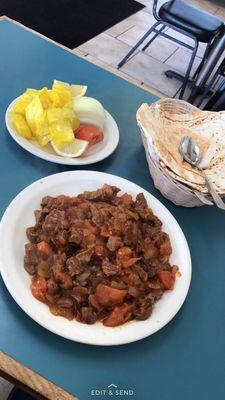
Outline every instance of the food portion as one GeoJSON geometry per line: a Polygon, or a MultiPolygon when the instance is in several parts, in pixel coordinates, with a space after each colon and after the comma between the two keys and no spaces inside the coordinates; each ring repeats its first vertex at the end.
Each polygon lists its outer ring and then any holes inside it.
{"type": "Polygon", "coordinates": [[[80,125],[80,126],[76,132],[76,138],[84,141],[88,141],[89,144],[92,145],[96,144],[102,141],[104,136],[103,137],[103,132],[100,131],[100,129],[92,125],[80,125]]]}
{"type": "Polygon", "coordinates": [[[194,191],[200,192],[200,195],[210,195],[209,190],[205,180],[205,175],[211,180],[216,190],[220,195],[225,195],[225,137],[224,133],[225,129],[225,111],[216,112],[197,110],[189,112],[185,111],[186,108],[185,103],[175,102],[172,107],[170,100],[164,99],[150,105],[143,103],[137,112],[137,122],[148,142],[148,151],[160,166],[161,171],[175,183],[182,184],[194,191]],[[201,170],[185,161],[180,153],[179,148],[181,141],[184,136],[189,136],[193,138],[199,149],[202,156],[200,164],[201,170]],[[169,103],[167,112],[163,109],[165,104],[169,103]]]}
{"type": "Polygon", "coordinates": [[[38,300],[48,305],[52,313],[68,319],[90,324],[100,321],[107,327],[115,327],[133,319],[144,320],[151,316],[155,302],[159,300],[165,291],[173,289],[176,278],[178,267],[171,265],[169,259],[172,252],[169,236],[162,229],[162,224],[149,207],[143,194],[139,193],[134,201],[131,195],[126,193],[119,195],[120,189],[106,184],[102,188],[91,192],[86,192],[73,197],[62,195],[55,197],[47,196],[42,199],[41,209],[34,211],[36,221],[35,225],[27,229],[27,235],[29,242],[25,246],[24,268],[32,276],[31,289],[33,296],[38,300]]]}
{"type": "Polygon", "coordinates": [[[103,140],[104,136],[103,132],[105,123],[105,112],[103,107],[98,100],[85,96],[88,86],[74,85],[54,80],[51,90],[44,86],[41,90],[31,89],[27,89],[18,100],[10,113],[11,121],[17,132],[26,139],[36,141],[39,145],[43,147],[50,143],[55,152],[59,155],[69,157],[78,157],[82,155],[88,147],[97,143],[103,140]]]}

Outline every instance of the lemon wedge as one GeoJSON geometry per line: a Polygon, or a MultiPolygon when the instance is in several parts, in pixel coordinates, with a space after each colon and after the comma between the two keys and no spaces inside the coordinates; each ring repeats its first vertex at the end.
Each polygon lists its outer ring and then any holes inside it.
{"type": "Polygon", "coordinates": [[[51,144],[55,152],[59,155],[65,157],[73,158],[81,156],[85,151],[87,149],[89,142],[84,140],[76,139],[75,138],[72,142],[66,145],[58,147],[55,142],[52,139],[51,144]]]}
{"type": "Polygon", "coordinates": [[[53,86],[60,86],[66,88],[70,88],[72,93],[72,97],[77,99],[84,96],[86,92],[88,87],[84,85],[77,85],[73,84],[71,85],[66,82],[59,81],[54,79],[53,86]]]}
{"type": "Polygon", "coordinates": [[[85,95],[87,90],[87,86],[83,85],[75,85],[73,84],[71,85],[72,93],[73,98],[77,99],[84,96],[85,95]]]}

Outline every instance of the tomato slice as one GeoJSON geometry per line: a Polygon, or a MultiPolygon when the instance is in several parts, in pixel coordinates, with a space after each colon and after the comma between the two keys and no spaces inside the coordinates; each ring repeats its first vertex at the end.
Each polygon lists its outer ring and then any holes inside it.
{"type": "Polygon", "coordinates": [[[51,246],[46,242],[44,241],[42,241],[38,243],[37,246],[39,252],[41,257],[46,258],[50,257],[53,253],[51,246]]]}
{"type": "Polygon", "coordinates": [[[161,271],[157,274],[158,276],[160,281],[163,285],[166,291],[167,290],[172,290],[174,286],[175,281],[175,277],[173,273],[169,271],[161,271]]]}
{"type": "Polygon", "coordinates": [[[75,136],[77,139],[84,140],[88,141],[90,145],[93,145],[103,140],[104,137],[103,132],[100,131],[100,129],[94,126],[90,125],[81,124],[79,128],[75,131],[75,136]]]}
{"type": "Polygon", "coordinates": [[[33,278],[31,284],[31,291],[34,297],[38,300],[44,302],[45,300],[45,296],[47,289],[47,283],[44,277],[37,276],[33,278]]]}
{"type": "Polygon", "coordinates": [[[104,306],[107,307],[111,307],[122,302],[127,294],[127,290],[121,290],[99,283],[96,289],[96,297],[99,304],[104,306]]]}
{"type": "Polygon", "coordinates": [[[108,317],[103,321],[104,326],[113,327],[123,324],[126,317],[129,311],[129,307],[128,305],[124,303],[121,307],[115,307],[108,317]]]}
{"type": "Polygon", "coordinates": [[[123,202],[127,204],[131,204],[132,200],[132,196],[126,193],[125,193],[120,197],[123,202]]]}

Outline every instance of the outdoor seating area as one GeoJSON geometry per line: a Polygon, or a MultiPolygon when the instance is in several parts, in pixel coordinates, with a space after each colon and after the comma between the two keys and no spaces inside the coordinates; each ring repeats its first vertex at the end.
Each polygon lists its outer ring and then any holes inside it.
{"type": "MultiPolygon", "coordinates": [[[[118,66],[121,75],[132,79],[136,82],[151,88],[164,95],[172,97],[183,97],[185,88],[187,89],[184,98],[193,102],[199,93],[198,86],[204,86],[206,78],[197,80],[198,74],[204,65],[205,59],[210,54],[210,44],[219,36],[223,37],[225,13],[222,1],[214,2],[206,0],[201,1],[193,0],[169,2],[161,1],[154,1],[142,0],[142,3],[147,7],[89,41],[80,46],[73,52],[81,51],[84,56],[115,71],[118,66]],[[194,93],[190,97],[190,84],[186,85],[189,77],[192,83],[197,81],[197,90],[192,89],[194,93]],[[153,28],[159,32],[151,35],[153,28]],[[182,21],[182,12],[185,13],[185,20],[182,21]],[[117,49],[114,57],[114,49],[117,49]]],[[[218,66],[223,56],[225,44],[221,43],[218,54],[213,59],[207,74],[208,80],[216,65],[218,66]]]]}

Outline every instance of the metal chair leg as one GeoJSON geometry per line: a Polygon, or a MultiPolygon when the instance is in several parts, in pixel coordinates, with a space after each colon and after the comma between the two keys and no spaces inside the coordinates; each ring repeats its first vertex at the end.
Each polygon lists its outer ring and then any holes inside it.
{"type": "Polygon", "coordinates": [[[187,85],[191,70],[192,67],[194,62],[195,57],[197,52],[198,46],[198,41],[196,40],[194,49],[193,50],[189,64],[186,72],[182,86],[180,90],[179,99],[182,99],[187,85]]]}
{"type": "Polygon", "coordinates": [[[204,110],[215,111],[223,111],[225,107],[225,82],[223,81],[218,88],[216,92],[204,107],[204,110]]]}
{"type": "Polygon", "coordinates": [[[149,46],[157,37],[165,28],[165,25],[163,25],[158,31],[149,41],[142,49],[142,51],[145,51],[149,46]]]}
{"type": "Polygon", "coordinates": [[[134,52],[144,41],[154,30],[161,22],[156,22],[146,33],[137,43],[127,54],[119,63],[117,67],[118,69],[122,67],[134,52]]]}
{"type": "Polygon", "coordinates": [[[223,75],[223,70],[225,73],[225,60],[223,60],[223,61],[219,67],[216,71],[214,75],[209,79],[208,84],[207,82],[204,90],[197,104],[197,107],[200,107],[212,88],[216,81],[220,75],[223,75]]]}
{"type": "Polygon", "coordinates": [[[195,79],[202,68],[205,62],[207,57],[208,57],[209,51],[210,51],[211,43],[208,43],[205,50],[202,60],[196,70],[192,77],[193,81],[195,79]]]}

